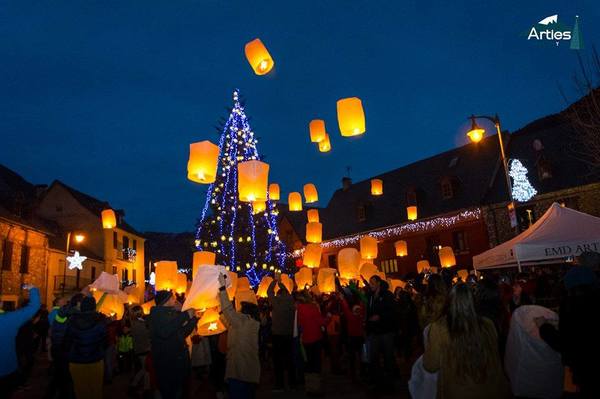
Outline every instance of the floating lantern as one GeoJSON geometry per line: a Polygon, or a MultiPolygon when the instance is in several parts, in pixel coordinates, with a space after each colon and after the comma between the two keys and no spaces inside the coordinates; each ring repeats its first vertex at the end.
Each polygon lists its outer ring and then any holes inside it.
{"type": "Polygon", "coordinates": [[[216,259],[216,254],[212,252],[208,251],[197,251],[193,253],[193,256],[192,279],[195,277],[198,267],[203,266],[211,265],[215,265],[216,259]]]}
{"type": "Polygon", "coordinates": [[[209,184],[214,182],[216,178],[218,163],[219,151],[219,147],[209,141],[204,141],[190,144],[190,150],[187,168],[188,174],[188,179],[194,182],[205,184],[209,184]]]}
{"type": "Polygon", "coordinates": [[[404,240],[399,240],[394,243],[395,250],[396,254],[396,256],[401,257],[407,256],[407,242],[404,240]]]}
{"type": "Polygon", "coordinates": [[[327,134],[326,132],[324,120],[319,119],[315,119],[310,122],[309,126],[310,136],[311,142],[318,143],[324,140],[327,134]]]}
{"type": "Polygon", "coordinates": [[[221,323],[219,312],[214,308],[210,308],[205,311],[200,319],[197,324],[197,328],[199,336],[207,336],[216,335],[226,331],[226,328],[222,322],[221,323]]]}
{"type": "Polygon", "coordinates": [[[361,255],[360,255],[359,251],[354,248],[344,248],[338,252],[337,256],[337,260],[338,270],[341,278],[350,280],[359,278],[360,273],[361,255]]]}
{"type": "Polygon", "coordinates": [[[322,239],[322,224],[318,222],[310,222],[306,224],[306,241],[309,243],[321,243],[322,239]]]}
{"type": "Polygon", "coordinates": [[[378,243],[376,239],[367,235],[360,238],[360,248],[361,258],[370,260],[377,258],[378,252],[378,243]]]}
{"type": "Polygon", "coordinates": [[[371,182],[371,194],[375,196],[378,196],[383,194],[383,181],[380,179],[372,179],[371,182]]]}
{"type": "Polygon", "coordinates": [[[408,220],[413,221],[417,219],[417,206],[408,206],[407,209],[407,216],[408,220]]]}
{"type": "MultiPolygon", "coordinates": [[[[215,266],[205,267],[199,267],[196,275],[188,292],[187,292],[185,300],[182,306],[182,310],[184,311],[191,308],[196,309],[204,309],[219,306],[219,300],[218,295],[220,287],[218,280],[220,274],[227,275],[227,271],[223,265],[216,265],[215,266]]],[[[230,287],[231,284],[227,279],[225,283],[226,288],[230,287]]]]}
{"type": "Polygon", "coordinates": [[[261,201],[267,201],[267,193],[269,166],[268,164],[257,160],[252,160],[238,163],[238,188],[240,201],[248,202],[261,201]]]}
{"type": "Polygon", "coordinates": [[[174,290],[177,294],[182,294],[186,292],[188,287],[187,286],[187,275],[184,273],[177,273],[176,278],[176,282],[174,290]]]}
{"type": "Polygon", "coordinates": [[[124,288],[123,290],[127,295],[127,301],[129,305],[134,304],[140,304],[143,302],[144,296],[144,286],[131,285],[129,286],[124,288]]]}
{"type": "Polygon", "coordinates": [[[402,280],[398,279],[388,279],[387,281],[388,283],[390,292],[395,293],[396,289],[399,288],[403,289],[407,283],[402,280]]]}
{"type": "Polygon", "coordinates": [[[288,197],[288,201],[289,211],[302,211],[302,198],[299,192],[291,192],[288,197]]]}
{"type": "Polygon", "coordinates": [[[309,184],[305,184],[303,188],[305,200],[306,203],[313,203],[318,201],[318,195],[317,190],[315,185],[311,183],[307,183],[309,184]]]}
{"type": "Polygon", "coordinates": [[[442,267],[451,267],[456,265],[456,261],[454,253],[452,247],[448,246],[443,246],[439,251],[439,255],[440,263],[442,267]]]}
{"type": "Polygon", "coordinates": [[[269,199],[275,201],[279,200],[280,198],[280,189],[279,184],[275,183],[271,183],[269,186],[268,190],[269,194],[269,199]]]}
{"type": "Polygon", "coordinates": [[[311,268],[301,268],[295,273],[294,277],[296,285],[300,291],[301,290],[313,286],[313,274],[311,268]]]}
{"type": "Polygon", "coordinates": [[[417,262],[417,271],[418,273],[422,273],[427,270],[430,269],[430,265],[428,260],[421,260],[417,262]]]}
{"type": "Polygon", "coordinates": [[[371,279],[370,278],[377,274],[379,271],[376,265],[366,262],[368,263],[363,263],[360,268],[360,274],[367,282],[371,279]]]}
{"type": "Polygon", "coordinates": [[[273,281],[273,278],[269,276],[264,276],[261,280],[258,286],[256,294],[259,297],[263,298],[267,298],[268,294],[267,293],[268,288],[273,281]]]}
{"type": "Polygon", "coordinates": [[[231,283],[230,287],[226,288],[227,293],[230,300],[233,300],[236,294],[237,288],[238,277],[237,273],[230,271],[228,271],[227,277],[231,283]]]}
{"type": "Polygon", "coordinates": [[[114,210],[110,209],[104,209],[106,210],[102,210],[101,214],[102,224],[104,229],[111,229],[115,227],[116,227],[116,216],[114,210]]]}
{"type": "Polygon", "coordinates": [[[281,283],[285,286],[288,291],[288,293],[292,293],[294,288],[294,281],[286,274],[281,274],[280,279],[281,283]]]}
{"type": "Polygon", "coordinates": [[[335,277],[337,272],[336,269],[330,268],[320,268],[318,272],[317,279],[317,285],[321,293],[331,293],[336,291],[335,277]]]}
{"type": "Polygon", "coordinates": [[[328,134],[326,134],[324,139],[318,143],[319,151],[322,152],[328,152],[331,150],[331,146],[330,139],[328,134]]]}
{"type": "Polygon", "coordinates": [[[319,222],[319,213],[317,209],[311,209],[307,211],[307,214],[308,222],[319,222]]]}
{"type": "Polygon", "coordinates": [[[362,134],[366,131],[365,124],[365,117],[361,100],[356,97],[339,99],[337,102],[337,114],[340,131],[342,136],[348,137],[362,134]]]}
{"type": "Polygon", "coordinates": [[[252,211],[254,215],[264,212],[266,209],[266,201],[255,201],[253,202],[252,203],[252,211]]]}
{"type": "Polygon", "coordinates": [[[268,73],[272,69],[274,65],[274,61],[271,56],[267,49],[264,45],[260,39],[256,38],[245,45],[245,54],[248,61],[254,71],[258,75],[264,75],[268,73]]]}
{"type": "Polygon", "coordinates": [[[238,292],[246,290],[251,290],[249,279],[246,277],[241,277],[237,279],[237,290],[238,292]]]}
{"type": "Polygon", "coordinates": [[[151,300],[151,301],[146,302],[141,305],[143,313],[146,315],[149,315],[151,310],[155,305],[155,300],[151,300]]]}
{"type": "Polygon", "coordinates": [[[245,289],[247,290],[242,290],[237,292],[235,298],[236,310],[240,311],[241,309],[242,302],[257,304],[257,299],[256,295],[254,291],[250,289],[245,289]]]}
{"type": "Polygon", "coordinates": [[[464,282],[466,282],[469,274],[467,270],[463,269],[459,270],[457,272],[458,277],[464,282]]]}
{"type": "Polygon", "coordinates": [[[155,264],[155,287],[156,291],[165,290],[171,290],[175,289],[177,282],[177,274],[178,270],[176,261],[160,261],[155,264]]]}
{"type": "MultiPolygon", "coordinates": [[[[124,301],[122,295],[117,294],[107,293],[104,298],[100,306],[97,310],[105,315],[110,317],[114,317],[116,320],[120,320],[123,316],[124,312],[124,301]]],[[[102,295],[99,291],[95,291],[100,295],[102,295]]]]}
{"type": "Polygon", "coordinates": [[[320,244],[308,243],[305,248],[303,256],[303,264],[310,268],[314,268],[319,267],[321,258],[322,250],[320,244]]]}

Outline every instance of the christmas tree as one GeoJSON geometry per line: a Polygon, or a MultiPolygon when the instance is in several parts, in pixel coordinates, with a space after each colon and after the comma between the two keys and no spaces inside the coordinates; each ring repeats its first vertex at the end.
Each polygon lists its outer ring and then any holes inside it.
{"type": "Polygon", "coordinates": [[[509,174],[513,180],[512,195],[514,199],[520,202],[526,202],[538,193],[530,183],[527,177],[528,170],[524,166],[518,159],[511,160],[509,174]]]}
{"type": "Polygon", "coordinates": [[[219,164],[216,181],[209,185],[202,213],[197,225],[195,244],[198,250],[208,250],[216,253],[217,264],[224,265],[231,270],[247,276],[252,286],[256,286],[264,275],[278,271],[290,274],[292,266],[286,255],[286,246],[279,238],[277,220],[278,211],[275,203],[268,199],[263,210],[258,213],[251,203],[240,201],[238,193],[237,168],[239,162],[254,160],[261,160],[257,147],[257,139],[249,124],[243,105],[240,101],[238,89],[233,94],[234,104],[229,116],[222,129],[219,141],[219,164]]]}

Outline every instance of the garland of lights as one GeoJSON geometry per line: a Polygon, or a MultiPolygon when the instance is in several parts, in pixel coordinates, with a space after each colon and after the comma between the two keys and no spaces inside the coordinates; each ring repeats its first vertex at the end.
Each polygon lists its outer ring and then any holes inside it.
{"type": "Polygon", "coordinates": [[[532,186],[527,177],[528,171],[522,163],[517,159],[513,159],[510,164],[509,175],[513,180],[512,193],[512,197],[516,200],[520,202],[525,202],[529,200],[537,194],[537,190],[532,186]]]}
{"type": "Polygon", "coordinates": [[[256,286],[265,274],[275,271],[288,272],[285,264],[288,260],[286,246],[279,238],[277,222],[278,212],[274,203],[268,199],[265,212],[254,215],[252,204],[238,201],[238,186],[237,166],[239,162],[260,159],[256,145],[258,141],[254,136],[244,112],[244,108],[239,101],[239,92],[235,90],[233,96],[234,106],[219,138],[219,171],[217,181],[209,185],[205,202],[197,224],[195,244],[198,250],[209,250],[217,253],[217,263],[225,265],[227,269],[244,273],[249,279],[252,286],[256,286]]]}

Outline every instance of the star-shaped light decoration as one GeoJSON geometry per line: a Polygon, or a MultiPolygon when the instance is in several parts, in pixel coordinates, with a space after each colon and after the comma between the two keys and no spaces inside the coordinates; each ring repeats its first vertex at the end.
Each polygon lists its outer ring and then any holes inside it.
{"type": "Polygon", "coordinates": [[[68,262],[68,266],[70,270],[77,268],[77,269],[82,270],[83,268],[82,263],[88,258],[84,256],[80,256],[79,252],[75,251],[73,256],[67,256],[66,258],[68,262]]]}

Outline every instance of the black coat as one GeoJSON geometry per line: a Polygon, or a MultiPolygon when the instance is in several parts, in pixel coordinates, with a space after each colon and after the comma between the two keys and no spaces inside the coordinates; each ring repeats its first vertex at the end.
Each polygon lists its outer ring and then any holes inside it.
{"type": "Polygon", "coordinates": [[[106,318],[101,314],[95,311],[75,313],[67,319],[64,340],[65,347],[68,351],[69,362],[74,363],[94,363],[104,359],[107,345],[107,339],[106,318]]]}
{"type": "Polygon", "coordinates": [[[191,334],[196,326],[197,318],[190,319],[187,313],[178,311],[170,307],[156,306],[151,309],[150,315],[147,320],[147,325],[150,331],[151,351],[155,367],[164,364],[168,367],[178,368],[190,368],[189,352],[185,340],[187,336],[191,334]]]}
{"type": "Polygon", "coordinates": [[[395,332],[398,327],[397,308],[395,299],[392,293],[388,289],[383,289],[377,294],[374,293],[369,297],[367,311],[367,321],[366,328],[367,334],[381,334],[395,332]],[[370,318],[375,315],[379,315],[379,320],[375,321],[370,321],[370,318]]]}

